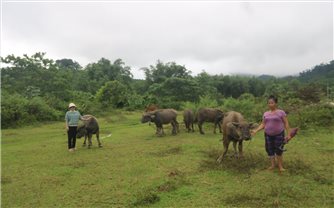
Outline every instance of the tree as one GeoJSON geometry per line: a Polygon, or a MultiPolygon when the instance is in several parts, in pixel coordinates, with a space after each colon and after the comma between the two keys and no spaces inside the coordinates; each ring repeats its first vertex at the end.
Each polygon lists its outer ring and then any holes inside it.
{"type": "Polygon", "coordinates": [[[100,82],[104,82],[113,80],[117,80],[123,82],[124,82],[128,81],[132,79],[132,75],[130,71],[130,67],[126,66],[124,66],[124,62],[120,59],[115,60],[112,64],[109,59],[102,58],[96,63],[92,63],[87,65],[86,69],[88,72],[89,78],[100,82]]]}
{"type": "Polygon", "coordinates": [[[115,80],[116,81],[109,81],[107,82],[97,91],[96,96],[97,100],[104,105],[110,106],[108,105],[110,105],[115,108],[121,108],[127,105],[128,103],[128,96],[130,93],[126,85],[125,85],[120,82],[115,80]]]}
{"type": "Polygon", "coordinates": [[[68,69],[77,70],[82,69],[81,65],[77,62],[72,60],[73,59],[69,59],[63,58],[65,59],[56,60],[56,65],[60,68],[64,69],[68,69]]]}
{"type": "Polygon", "coordinates": [[[177,78],[190,78],[191,71],[187,70],[184,66],[179,65],[174,62],[170,62],[165,64],[159,60],[158,60],[156,65],[154,66],[151,65],[149,68],[142,68],[142,69],[145,73],[147,84],[150,85],[154,83],[161,83],[170,78],[176,77],[177,78]]]}

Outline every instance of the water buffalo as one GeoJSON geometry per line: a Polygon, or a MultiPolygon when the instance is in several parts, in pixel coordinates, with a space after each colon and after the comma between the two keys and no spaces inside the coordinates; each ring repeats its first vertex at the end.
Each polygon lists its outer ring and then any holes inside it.
{"type": "Polygon", "coordinates": [[[186,110],[184,110],[183,116],[185,125],[187,130],[188,130],[189,133],[190,131],[194,132],[194,125],[193,127],[194,119],[194,115],[192,110],[188,109],[186,110]]]}
{"type": "Polygon", "coordinates": [[[256,124],[246,122],[242,115],[241,114],[237,112],[232,111],[225,114],[227,115],[224,117],[223,126],[223,140],[224,150],[223,154],[216,161],[220,163],[223,159],[227,152],[229,145],[230,142],[233,141],[233,145],[236,158],[238,156],[242,157],[242,146],[243,140],[250,140],[251,138],[251,134],[250,130],[256,127],[256,124]],[[236,148],[237,143],[238,143],[239,155],[238,154],[236,148]]]}
{"type": "Polygon", "coordinates": [[[219,130],[219,132],[222,133],[221,126],[220,122],[221,123],[224,117],[224,113],[220,110],[219,109],[207,108],[200,108],[197,113],[196,120],[198,123],[199,130],[201,134],[205,134],[204,133],[202,129],[202,126],[204,122],[211,122],[215,124],[214,129],[214,133],[216,133],[216,127],[218,124],[219,130]]]}
{"type": "Polygon", "coordinates": [[[173,127],[172,132],[173,135],[176,135],[178,131],[179,125],[176,119],[177,117],[177,111],[176,111],[173,109],[161,109],[150,112],[144,113],[141,120],[142,123],[150,122],[154,122],[156,126],[156,134],[161,136],[164,135],[163,126],[163,124],[167,124],[171,123],[172,127],[173,127]]]}
{"type": "Polygon", "coordinates": [[[83,124],[79,125],[77,128],[77,138],[80,138],[84,136],[85,138],[83,145],[84,146],[86,146],[86,140],[88,136],[88,143],[89,141],[88,147],[89,149],[92,145],[92,135],[95,134],[98,142],[99,147],[102,147],[102,145],[99,138],[99,127],[97,119],[94,116],[90,115],[84,115],[83,118],[88,120],[83,120],[83,124]]]}

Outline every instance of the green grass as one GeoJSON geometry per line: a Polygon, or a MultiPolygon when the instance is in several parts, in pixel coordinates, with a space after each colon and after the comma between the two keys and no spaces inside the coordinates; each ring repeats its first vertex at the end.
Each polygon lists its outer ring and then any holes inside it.
{"type": "MultiPolygon", "coordinates": [[[[98,148],[94,137],[92,150],[81,146],[83,139],[77,140],[78,151],[71,153],[67,152],[67,140],[63,122],[13,129],[2,130],[2,147],[1,202],[2,207],[129,207],[140,206],[165,207],[333,207],[333,157],[334,151],[333,138],[333,128],[319,130],[315,132],[301,131],[293,141],[285,147],[289,150],[283,155],[287,171],[281,175],[276,171],[271,172],[266,170],[269,162],[264,149],[263,137],[260,132],[251,142],[244,142],[244,159],[228,157],[219,166],[215,161],[223,149],[220,134],[213,134],[213,124],[204,125],[205,135],[200,135],[197,128],[195,133],[186,133],[184,125],[180,125],[181,133],[172,137],[170,127],[165,128],[166,137],[156,137],[154,126],[140,123],[141,113],[118,112],[110,116],[99,118],[103,148],[98,148]]],[[[228,154],[233,155],[232,144],[228,154]]]]}

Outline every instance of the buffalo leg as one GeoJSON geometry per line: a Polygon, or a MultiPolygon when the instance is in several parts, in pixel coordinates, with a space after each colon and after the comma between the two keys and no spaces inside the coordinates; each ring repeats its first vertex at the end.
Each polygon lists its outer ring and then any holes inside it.
{"type": "Polygon", "coordinates": [[[234,155],[236,158],[238,157],[237,148],[236,149],[237,143],[237,141],[233,141],[234,155]]]}
{"type": "Polygon", "coordinates": [[[159,128],[161,129],[161,135],[165,135],[163,127],[159,128]]]}
{"type": "Polygon", "coordinates": [[[191,127],[193,133],[194,131],[194,124],[195,123],[191,122],[191,127]]]}
{"type": "Polygon", "coordinates": [[[102,145],[99,138],[99,131],[97,131],[96,136],[98,142],[98,146],[101,147],[102,147],[102,145]]]}
{"type": "Polygon", "coordinates": [[[188,133],[190,132],[190,125],[188,121],[185,121],[185,125],[188,133]]]}
{"type": "Polygon", "coordinates": [[[239,151],[239,157],[243,157],[243,141],[239,141],[238,149],[239,151]]]}
{"type": "Polygon", "coordinates": [[[218,122],[219,132],[222,133],[221,124],[222,123],[218,122]]]}
{"type": "Polygon", "coordinates": [[[176,130],[177,132],[176,128],[176,124],[173,120],[171,123],[172,127],[172,135],[176,135],[176,130]]]}
{"type": "Polygon", "coordinates": [[[88,148],[91,148],[92,144],[92,134],[88,134],[88,139],[89,145],[88,143],[88,148]]]}
{"type": "Polygon", "coordinates": [[[87,134],[85,134],[84,137],[84,141],[83,146],[86,146],[87,134]]]}
{"type": "Polygon", "coordinates": [[[200,134],[204,134],[204,131],[203,133],[202,127],[203,121],[198,121],[198,125],[200,133],[200,134]]]}
{"type": "Polygon", "coordinates": [[[224,147],[224,152],[223,153],[217,160],[218,163],[222,163],[221,162],[224,158],[227,153],[230,141],[225,141],[227,140],[223,138],[224,143],[223,141],[224,147]]]}
{"type": "Polygon", "coordinates": [[[176,129],[176,133],[179,133],[179,124],[176,119],[174,121],[176,129]]]}

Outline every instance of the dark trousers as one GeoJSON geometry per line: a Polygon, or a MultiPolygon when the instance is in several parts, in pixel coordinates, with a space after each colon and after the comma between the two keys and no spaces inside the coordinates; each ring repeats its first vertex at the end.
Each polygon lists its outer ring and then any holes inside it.
{"type": "Polygon", "coordinates": [[[68,149],[75,148],[76,142],[77,127],[75,126],[70,126],[68,132],[67,131],[68,137],[68,149]]]}
{"type": "Polygon", "coordinates": [[[274,136],[270,136],[266,134],[265,135],[265,145],[266,151],[268,155],[268,156],[272,156],[276,155],[281,156],[283,152],[282,148],[281,147],[284,141],[284,130],[283,132],[279,134],[274,136]]]}

